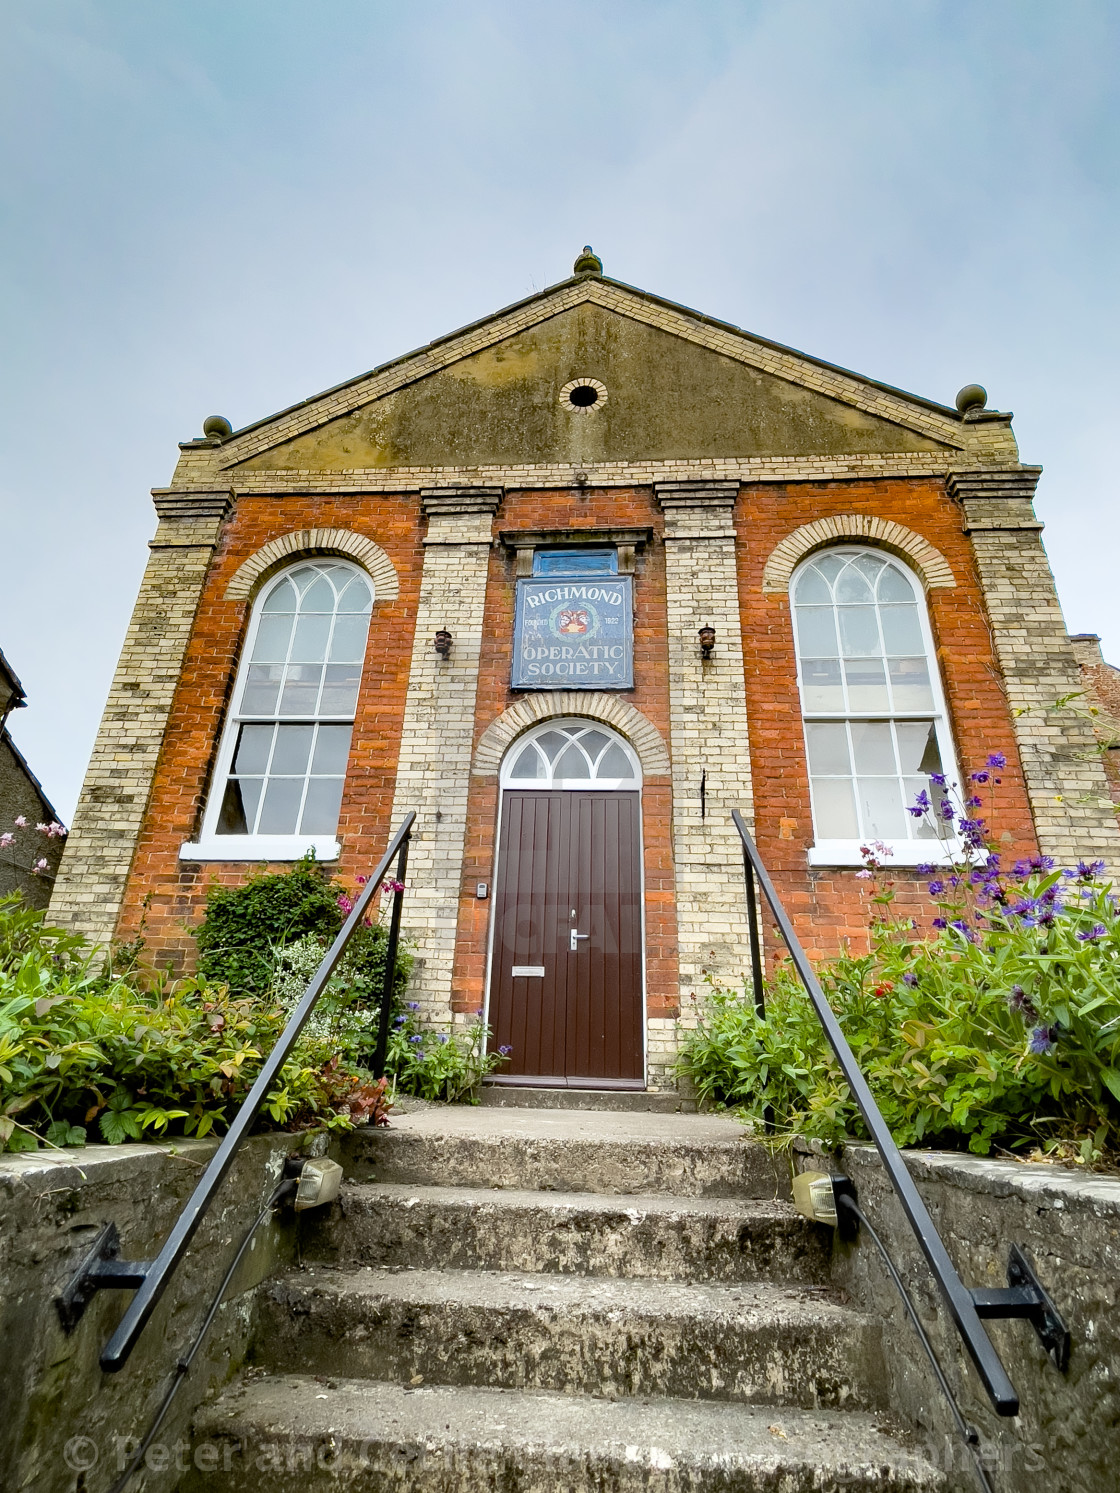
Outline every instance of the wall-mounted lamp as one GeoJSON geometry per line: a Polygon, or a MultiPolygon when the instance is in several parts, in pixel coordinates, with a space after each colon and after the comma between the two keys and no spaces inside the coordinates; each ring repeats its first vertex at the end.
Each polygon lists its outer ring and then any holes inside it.
{"type": "Polygon", "coordinates": [[[446,660],[449,656],[452,644],[452,635],[447,629],[440,629],[435,633],[434,642],[434,649],[441,658],[446,660]]]}
{"type": "Polygon", "coordinates": [[[704,661],[710,659],[716,640],[716,633],[714,627],[707,625],[700,628],[698,633],[700,646],[701,657],[704,661]]]}

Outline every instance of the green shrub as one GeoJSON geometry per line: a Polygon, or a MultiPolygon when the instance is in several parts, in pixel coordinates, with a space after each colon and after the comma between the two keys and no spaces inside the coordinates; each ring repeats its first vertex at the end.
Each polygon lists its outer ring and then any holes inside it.
{"type": "MultiPolygon", "coordinates": [[[[17,896],[0,900],[0,1148],[33,1149],[42,1137],[52,1144],[81,1144],[95,1121],[99,1138],[112,1143],[167,1132],[201,1136],[227,1127],[283,1029],[289,1011],[276,999],[239,997],[202,976],[174,981],[169,977],[101,973],[84,941],[43,925],[43,914],[25,909],[17,896]]],[[[354,1061],[355,1041],[314,1030],[302,1036],[264,1107],[263,1123],[291,1129],[314,1125],[344,1129],[384,1113],[382,1092],[354,1061]]]]}
{"type": "MultiPolygon", "coordinates": [[[[1058,871],[1049,857],[1019,862],[1008,871],[983,843],[983,821],[971,816],[980,799],[973,790],[957,817],[970,858],[947,872],[925,866],[934,915],[928,935],[893,914],[894,890],[875,847],[865,850],[873,919],[869,955],[844,955],[817,968],[822,987],[898,1144],[962,1146],[985,1155],[995,1143],[1011,1147],[1040,1146],[1087,1161],[1120,1151],[1120,924],[1116,899],[1100,879],[1103,862],[1058,871]]],[[[749,992],[710,989],[699,1005],[699,1024],[683,1044],[680,1066],[705,1101],[741,1107],[760,1132],[770,1119],[777,1139],[802,1134],[836,1146],[848,1136],[865,1138],[864,1127],[813,1008],[790,966],[785,965],[767,982],[765,1018],[758,1018],[749,992]]],[[[994,756],[971,783],[986,783],[1003,761],[994,756]]],[[[938,808],[947,819],[951,804],[944,798],[938,808]]]]}

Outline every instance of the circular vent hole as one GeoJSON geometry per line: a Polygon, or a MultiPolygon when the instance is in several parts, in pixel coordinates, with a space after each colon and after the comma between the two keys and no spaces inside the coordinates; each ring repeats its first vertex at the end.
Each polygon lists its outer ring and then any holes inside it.
{"type": "Polygon", "coordinates": [[[573,389],[568,396],[570,404],[578,408],[586,408],[595,404],[599,398],[599,392],[594,386],[586,385],[580,385],[573,389]]]}

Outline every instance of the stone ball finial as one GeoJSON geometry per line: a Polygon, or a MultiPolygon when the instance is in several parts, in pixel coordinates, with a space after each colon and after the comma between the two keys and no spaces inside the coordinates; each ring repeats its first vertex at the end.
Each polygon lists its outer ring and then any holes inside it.
{"type": "Polygon", "coordinates": [[[224,441],[232,435],[232,425],[225,417],[218,415],[213,415],[203,420],[203,435],[211,440],[224,441]]]}
{"type": "Polygon", "coordinates": [[[961,388],[957,394],[955,401],[957,410],[963,414],[974,408],[984,408],[987,402],[987,391],[978,384],[970,384],[961,388]]]}
{"type": "Polygon", "coordinates": [[[573,273],[577,275],[582,274],[588,274],[601,275],[603,267],[600,258],[595,255],[590,245],[585,245],[582,252],[577,258],[573,267],[573,273]]]}

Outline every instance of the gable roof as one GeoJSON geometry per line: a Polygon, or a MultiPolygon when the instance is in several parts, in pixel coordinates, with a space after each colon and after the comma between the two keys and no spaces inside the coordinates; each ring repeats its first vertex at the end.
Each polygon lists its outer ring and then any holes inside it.
{"type": "MultiPolygon", "coordinates": [[[[216,454],[220,470],[247,464],[269,451],[277,453],[263,465],[305,469],[318,465],[302,451],[288,462],[275,449],[340,420],[498,346],[508,343],[580,308],[591,308],[648,332],[715,355],[726,368],[736,365],[759,381],[783,385],[787,394],[807,395],[832,405],[842,421],[851,412],[850,424],[882,422],[915,438],[901,443],[912,449],[938,449],[949,455],[969,445],[959,411],[868,378],[619,281],[595,274],[579,274],[231,434],[216,454]]],[[[360,459],[340,463],[349,467],[398,464],[389,455],[384,460],[360,459]]],[[[201,441],[182,443],[185,450],[213,444],[201,441]]],[[[897,449],[899,441],[892,437],[883,449],[897,449]]],[[[867,449],[859,444],[832,449],[867,449]]]]}

